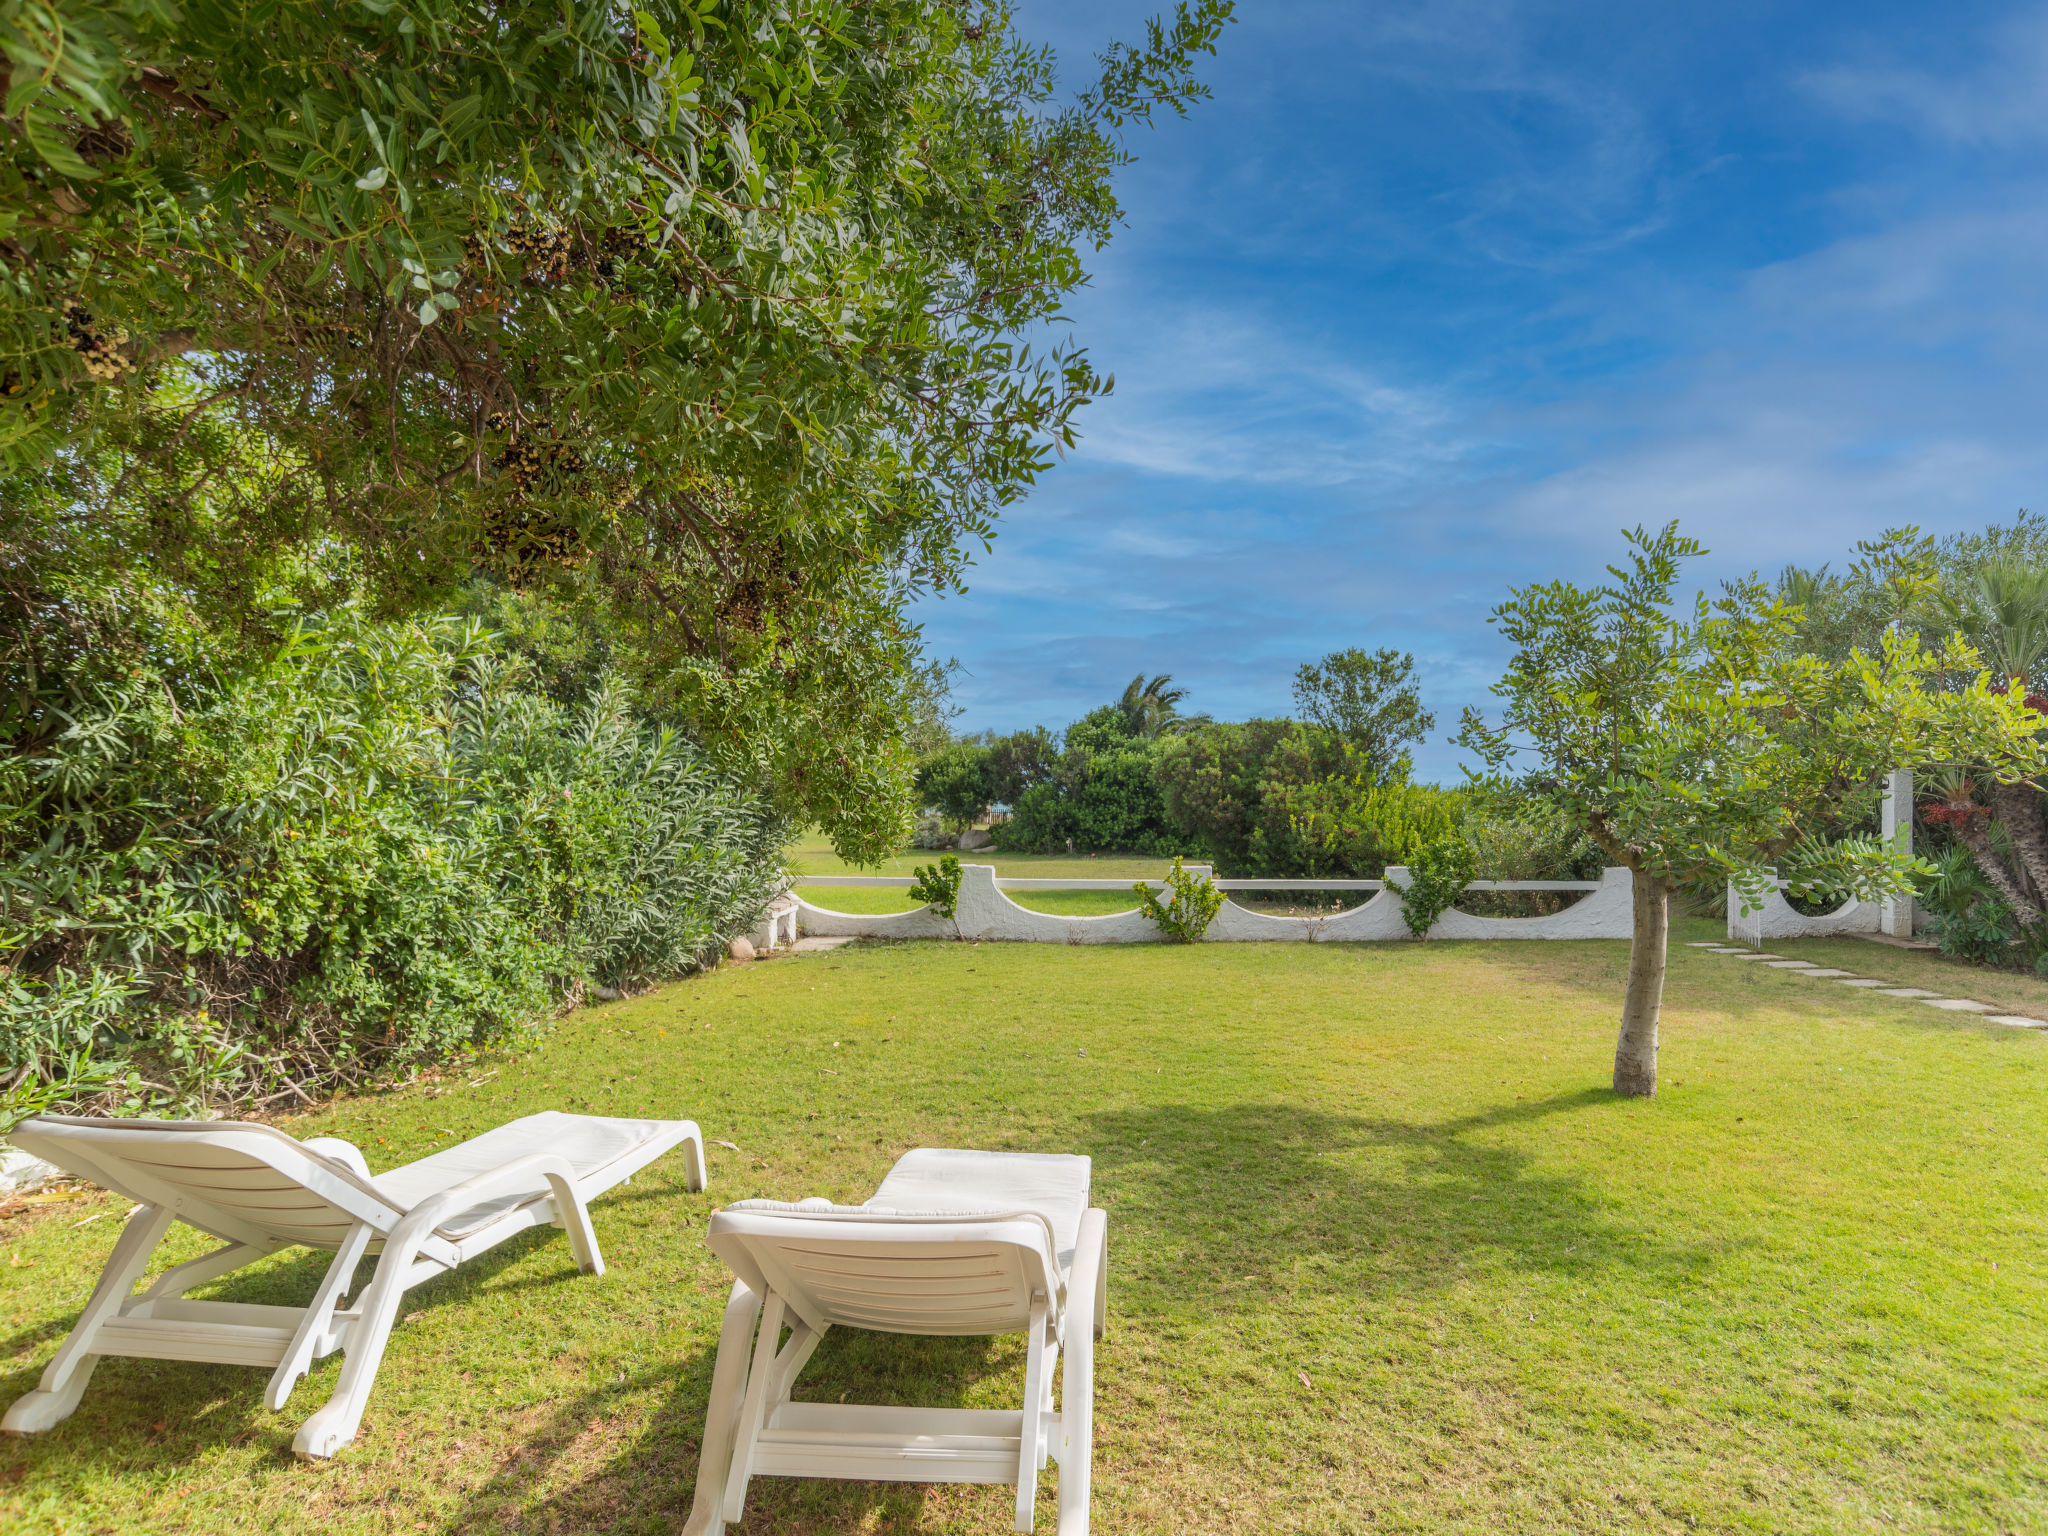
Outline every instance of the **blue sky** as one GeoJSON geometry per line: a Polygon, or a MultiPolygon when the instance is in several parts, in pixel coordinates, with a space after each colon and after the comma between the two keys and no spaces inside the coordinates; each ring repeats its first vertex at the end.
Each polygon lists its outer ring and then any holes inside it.
{"type": "MultiPolygon", "coordinates": [[[[1008,515],[965,595],[920,606],[930,650],[962,661],[960,729],[1060,725],[1115,694],[1136,671],[1171,671],[1196,706],[1225,719],[1288,711],[1293,667],[1347,644],[1412,649],[1440,727],[1417,765],[1425,776],[1454,778],[1460,756],[1445,742],[1464,704],[1484,704],[1505,655],[1485,617],[1513,583],[1598,574],[1628,524],[1676,519],[1712,549],[1701,578],[1841,558],[1855,539],[1904,522],[1947,533],[2048,503],[2048,5],[1348,3],[1243,0],[1208,72],[1215,99],[1131,141],[1140,158],[1120,184],[1130,222],[1069,312],[1117,391],[1084,413],[1081,446],[1008,515]]],[[[1073,80],[1111,35],[1132,36],[1156,4],[1025,0],[1025,30],[1056,45],[1073,80]]]]}

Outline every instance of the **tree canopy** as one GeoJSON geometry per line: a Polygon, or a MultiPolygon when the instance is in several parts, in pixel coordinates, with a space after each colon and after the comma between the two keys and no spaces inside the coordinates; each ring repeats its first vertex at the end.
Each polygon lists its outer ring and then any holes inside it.
{"type": "MultiPolygon", "coordinates": [[[[969,550],[1074,432],[1074,412],[1108,385],[1074,344],[1037,345],[1120,216],[1110,185],[1128,128],[1204,95],[1190,68],[1228,22],[1230,0],[1194,0],[1101,57],[1099,77],[1059,105],[1052,54],[1020,38],[1009,7],[938,0],[649,0],[630,8],[380,0],[342,6],[104,0],[14,7],[0,23],[8,126],[0,209],[0,508],[36,508],[10,571],[8,620],[34,623],[61,602],[79,526],[125,524],[102,561],[151,572],[201,546],[229,563],[346,545],[349,581],[387,613],[433,606],[478,570],[605,608],[621,655],[654,680],[720,759],[756,771],[850,847],[873,851],[895,834],[911,765],[897,738],[918,636],[902,615],[909,593],[957,585],[969,550]]],[[[184,599],[259,621],[277,581],[226,576],[187,584],[184,599]]]]}
{"type": "MultiPolygon", "coordinates": [[[[1670,893],[1684,880],[1731,878],[1750,899],[1781,873],[1800,891],[1885,895],[1910,890],[1918,869],[1892,845],[1859,831],[1875,811],[1886,771],[1933,762],[1989,762],[2006,779],[2039,773],[2048,760],[2022,686],[1982,669],[1976,652],[1958,635],[1935,649],[1899,625],[1885,629],[1876,652],[1853,650],[1841,663],[1813,655],[1800,642],[1800,611],[1755,577],[1727,584],[1717,601],[1700,594],[1687,611],[1674,601],[1683,563],[1705,551],[1673,525],[1629,533],[1629,560],[1594,587],[1555,582],[1518,589],[1493,617],[1516,651],[1496,692],[1506,707],[1497,727],[1468,709],[1460,739],[1497,771],[1523,759],[1526,786],[1558,804],[1636,877],[1636,928],[1614,1087],[1624,1093],[1652,1093],[1670,893]]],[[[1913,542],[1901,534],[1864,546],[1864,585],[1915,592],[1928,578],[1913,542]]]]}
{"type": "Polygon", "coordinates": [[[1409,745],[1423,741],[1436,724],[1434,714],[1423,707],[1414,674],[1414,655],[1384,648],[1371,652],[1351,647],[1325,656],[1319,663],[1303,664],[1297,669],[1293,692],[1301,720],[1338,734],[1354,748],[1370,774],[1379,780],[1406,776],[1413,765],[1409,745]]]}

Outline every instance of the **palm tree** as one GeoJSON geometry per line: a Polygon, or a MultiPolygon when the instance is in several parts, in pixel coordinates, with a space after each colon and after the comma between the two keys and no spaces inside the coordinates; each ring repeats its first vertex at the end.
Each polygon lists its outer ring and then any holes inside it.
{"type": "Polygon", "coordinates": [[[1186,689],[1173,687],[1170,674],[1158,674],[1148,681],[1142,671],[1126,686],[1116,706],[1137,735],[1155,737],[1165,722],[1177,714],[1179,701],[1186,696],[1186,689]]]}
{"type": "Polygon", "coordinates": [[[1186,689],[1171,686],[1171,674],[1158,674],[1148,681],[1142,671],[1126,687],[1116,706],[1137,735],[1148,739],[1153,738],[1183,722],[1179,715],[1178,704],[1188,694],[1186,689]]]}
{"type": "Polygon", "coordinates": [[[1938,600],[1944,619],[1975,643],[1986,662],[2008,678],[2031,683],[2036,671],[2048,657],[2048,567],[1999,557],[1979,565],[1961,594],[1942,594],[1938,600]]]}

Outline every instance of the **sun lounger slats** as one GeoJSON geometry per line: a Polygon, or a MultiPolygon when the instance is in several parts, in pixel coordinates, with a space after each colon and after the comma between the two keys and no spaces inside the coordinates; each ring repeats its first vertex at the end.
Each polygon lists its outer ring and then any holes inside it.
{"type": "Polygon", "coordinates": [[[100,1353],[147,1358],[228,1364],[268,1368],[280,1364],[296,1332],[297,1318],[290,1327],[269,1327],[124,1318],[115,1318],[103,1325],[95,1345],[100,1353]]]}
{"type": "Polygon", "coordinates": [[[754,1468],[756,1474],[891,1481],[1005,1483],[1014,1479],[1020,1457],[1023,1414],[999,1410],[883,1409],[825,1404],[789,1403],[778,1410],[760,1437],[754,1468]]]}
{"type": "Polygon", "coordinates": [[[1086,1536],[1091,1442],[1093,1341],[1102,1323],[1105,1217],[1088,1206],[1090,1166],[1085,1157],[919,1150],[904,1156],[866,1206],[743,1200],[714,1215],[707,1241],[738,1277],[727,1309],[713,1381],[696,1496],[683,1536],[718,1536],[743,1515],[748,1484],[755,1475],[1009,1484],[1017,1490],[1017,1530],[1031,1531],[1037,1475],[1051,1457],[1059,1461],[1060,1536],[1086,1536]],[[1018,1411],[901,1408],[792,1402],[793,1384],[824,1332],[835,1324],[885,1332],[953,1336],[1023,1332],[1028,1340],[1024,1402],[1018,1411]],[[1061,1410],[1053,1409],[1053,1372],[1064,1355],[1065,1387],[1061,1410]]]}
{"type": "Polygon", "coordinates": [[[359,1149],[330,1137],[301,1142],[272,1127],[251,1123],[35,1118],[16,1128],[11,1138],[26,1150],[139,1201],[89,1302],[35,1390],[13,1403],[0,1426],[19,1434],[48,1429],[74,1412],[100,1356],[125,1356],[271,1367],[266,1404],[275,1411],[316,1360],[339,1349],[347,1355],[334,1395],[300,1429],[293,1448],[304,1455],[330,1456],[354,1437],[403,1293],[544,1220],[566,1228],[579,1267],[601,1275],[603,1266],[586,1204],[676,1145],[685,1145],[690,1188],[704,1187],[702,1137],[694,1123],[548,1114],[526,1117],[373,1180],[359,1149]],[[336,1254],[311,1303],[302,1309],[180,1300],[185,1293],[283,1247],[301,1245],[336,1254]],[[228,1246],[170,1270],[136,1295],[150,1257],[176,1220],[223,1239],[228,1246]],[[376,1275],[351,1309],[342,1306],[359,1262],[375,1253],[376,1275]]]}

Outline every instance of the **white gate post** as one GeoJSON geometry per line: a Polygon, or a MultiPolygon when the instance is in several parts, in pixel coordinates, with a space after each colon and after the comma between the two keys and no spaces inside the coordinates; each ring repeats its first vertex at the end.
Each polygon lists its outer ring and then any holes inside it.
{"type": "MultiPolygon", "coordinates": [[[[1881,812],[1881,833],[1886,843],[1909,855],[1912,851],[1913,801],[1913,777],[1910,770],[1895,770],[1886,777],[1881,812]]],[[[1889,936],[1911,939],[1914,931],[1914,898],[1910,894],[1887,898],[1881,906],[1881,930],[1889,936]]]]}

